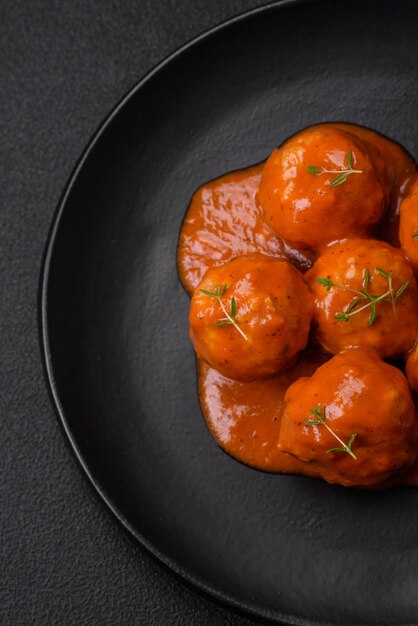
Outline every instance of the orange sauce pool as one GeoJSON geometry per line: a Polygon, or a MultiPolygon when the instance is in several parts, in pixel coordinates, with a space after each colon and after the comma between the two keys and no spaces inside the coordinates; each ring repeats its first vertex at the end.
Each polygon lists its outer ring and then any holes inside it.
{"type": "Polygon", "coordinates": [[[187,292],[191,293],[201,280],[208,269],[221,265],[235,257],[255,252],[259,252],[282,259],[288,259],[304,272],[311,266],[313,258],[312,253],[299,251],[291,247],[282,239],[276,236],[270,227],[263,221],[261,209],[257,206],[256,197],[260,181],[263,163],[246,169],[227,174],[204,185],[195,192],[183,223],[179,241],[178,262],[180,277],[187,292]]]}
{"type": "Polygon", "coordinates": [[[307,349],[296,364],[281,374],[269,378],[256,380],[252,382],[238,382],[224,377],[202,360],[198,360],[198,373],[199,395],[205,419],[212,434],[223,449],[243,463],[263,471],[271,472],[302,473],[317,476],[316,472],[312,471],[294,457],[279,451],[277,443],[284,398],[287,388],[301,376],[309,376],[328,358],[315,351],[307,349]]]}
{"type": "MultiPolygon", "coordinates": [[[[179,237],[178,262],[180,278],[189,295],[199,283],[208,269],[221,265],[237,256],[258,252],[289,261],[303,272],[310,268],[315,259],[313,251],[298,250],[276,235],[264,220],[262,211],[257,204],[256,197],[264,163],[229,173],[205,184],[196,191],[186,214],[179,237]]],[[[280,452],[277,447],[284,396],[288,387],[300,377],[309,376],[328,358],[309,345],[293,366],[286,371],[273,377],[251,382],[238,382],[224,377],[202,360],[198,360],[198,381],[200,402],[205,420],[211,433],[220,446],[236,460],[262,471],[318,477],[315,469],[288,454],[280,452]]],[[[386,163],[391,189],[390,210],[373,232],[377,236],[397,246],[398,209],[400,202],[407,194],[417,170],[414,161],[398,144],[368,129],[347,124],[332,124],[337,128],[348,129],[377,147],[386,163]]],[[[418,462],[397,480],[396,484],[418,485],[418,462]]],[[[393,479],[386,487],[395,484],[393,479]]]]}

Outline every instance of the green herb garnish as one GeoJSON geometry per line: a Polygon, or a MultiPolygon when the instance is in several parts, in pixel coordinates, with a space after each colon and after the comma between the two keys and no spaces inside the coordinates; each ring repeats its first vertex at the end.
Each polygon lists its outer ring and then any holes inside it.
{"type": "Polygon", "coordinates": [[[353,169],[353,164],[354,158],[353,151],[349,150],[347,154],[345,159],[345,163],[343,169],[337,170],[329,170],[325,168],[309,165],[307,167],[307,173],[317,175],[319,176],[323,174],[337,174],[337,176],[330,181],[329,186],[331,187],[335,187],[340,185],[344,183],[347,179],[349,175],[354,174],[362,174],[364,171],[353,169]]]}
{"type": "Polygon", "coordinates": [[[317,278],[315,281],[326,287],[327,291],[334,287],[350,291],[357,296],[348,306],[344,311],[335,314],[335,318],[344,322],[348,322],[350,318],[365,310],[369,310],[369,316],[368,320],[369,326],[373,325],[377,316],[376,304],[380,302],[386,301],[391,303],[395,317],[397,316],[396,309],[396,303],[399,298],[407,289],[409,285],[409,280],[405,281],[395,292],[393,288],[393,279],[392,281],[393,272],[387,273],[383,269],[376,267],[374,272],[386,278],[388,285],[388,289],[383,293],[377,296],[369,294],[369,288],[371,280],[370,270],[366,268],[363,278],[363,290],[356,290],[346,286],[335,283],[331,280],[326,278],[317,278]]]}
{"type": "Polygon", "coordinates": [[[340,438],[331,428],[328,424],[326,420],[326,407],[324,406],[320,409],[317,404],[314,409],[310,409],[310,413],[314,416],[315,419],[308,419],[304,420],[304,424],[311,426],[317,426],[321,425],[325,427],[332,435],[341,445],[341,447],[337,447],[331,448],[326,451],[328,453],[344,452],[348,454],[355,460],[357,460],[357,456],[353,453],[352,449],[352,445],[354,441],[357,436],[357,433],[353,433],[350,438],[347,444],[343,442],[340,438]]]}
{"type": "Polygon", "coordinates": [[[230,304],[230,308],[229,313],[226,308],[222,299],[228,288],[226,284],[222,285],[216,285],[214,292],[202,289],[199,289],[199,291],[208,296],[216,299],[219,303],[225,316],[225,317],[220,319],[216,324],[217,327],[221,327],[231,325],[233,325],[236,329],[247,342],[248,338],[239,326],[236,319],[237,312],[237,308],[236,301],[234,297],[231,298],[230,304]]]}

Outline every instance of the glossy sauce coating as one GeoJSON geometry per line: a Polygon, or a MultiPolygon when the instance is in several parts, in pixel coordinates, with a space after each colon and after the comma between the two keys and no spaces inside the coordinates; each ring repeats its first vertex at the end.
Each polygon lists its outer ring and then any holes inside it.
{"type": "MultiPolygon", "coordinates": [[[[184,221],[179,241],[178,262],[181,280],[189,294],[197,286],[208,269],[219,266],[239,255],[257,252],[288,260],[304,272],[310,267],[318,253],[309,250],[299,251],[277,235],[265,222],[262,209],[256,201],[263,164],[240,171],[231,173],[205,184],[195,194],[184,221]]],[[[296,364],[284,372],[270,378],[244,383],[228,379],[201,360],[198,365],[200,401],[208,427],[222,448],[238,460],[264,471],[304,474],[310,476],[319,476],[318,469],[278,450],[277,446],[284,395],[290,384],[302,376],[310,376],[319,364],[327,359],[317,351],[314,355],[309,348],[302,352],[296,364]]],[[[372,143],[384,163],[387,182],[387,202],[390,207],[379,224],[371,228],[373,234],[394,244],[398,244],[398,206],[410,190],[412,180],[416,173],[416,167],[410,156],[397,144],[371,130],[347,124],[332,124],[332,128],[348,131],[363,141],[372,143]]],[[[414,466],[393,481],[383,482],[382,486],[400,483],[418,485],[418,466],[414,466]]]]}

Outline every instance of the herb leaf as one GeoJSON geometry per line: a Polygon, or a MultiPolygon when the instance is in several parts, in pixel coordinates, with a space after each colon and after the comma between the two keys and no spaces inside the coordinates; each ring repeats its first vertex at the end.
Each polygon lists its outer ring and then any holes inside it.
{"type": "Polygon", "coordinates": [[[212,297],[216,298],[218,297],[217,294],[203,289],[199,289],[199,291],[200,291],[206,295],[212,297]]]}
{"type": "Polygon", "coordinates": [[[372,326],[376,318],[377,313],[375,303],[371,304],[371,312],[369,316],[368,322],[369,326],[372,326]]]}
{"type": "Polygon", "coordinates": [[[328,279],[319,277],[320,278],[316,278],[316,282],[317,282],[327,287],[327,291],[331,291],[330,290],[334,285],[332,281],[328,279]]]}
{"type": "Polygon", "coordinates": [[[210,291],[203,289],[198,290],[208,297],[213,297],[218,301],[225,316],[224,318],[216,322],[215,326],[220,327],[228,326],[229,325],[233,325],[236,329],[246,341],[248,341],[248,337],[240,327],[236,320],[237,308],[236,301],[234,297],[231,298],[230,307],[230,311],[229,314],[222,300],[222,298],[226,292],[228,288],[226,284],[222,285],[216,285],[214,293],[210,291]]]}
{"type": "Polygon", "coordinates": [[[346,309],[344,312],[346,314],[350,313],[353,309],[355,309],[358,305],[364,298],[356,298],[346,309]]]}
{"type": "Polygon", "coordinates": [[[348,175],[349,174],[345,172],[340,174],[331,181],[329,185],[330,187],[334,187],[338,186],[342,184],[347,180],[348,175]]]}
{"type": "Polygon", "coordinates": [[[335,318],[341,321],[348,322],[350,318],[350,314],[344,313],[336,313],[335,316],[335,318]]]}
{"type": "Polygon", "coordinates": [[[231,298],[231,303],[230,314],[233,319],[236,317],[236,311],[237,313],[236,305],[236,301],[234,297],[231,298]]]}
{"type": "Polygon", "coordinates": [[[388,287],[386,291],[379,295],[373,295],[368,292],[371,281],[371,274],[367,267],[364,273],[363,280],[364,289],[357,290],[347,286],[335,283],[331,279],[321,278],[316,278],[316,282],[322,284],[328,291],[333,287],[349,291],[353,293],[357,296],[347,307],[344,311],[335,313],[334,318],[347,323],[351,317],[367,309],[370,309],[369,313],[368,322],[369,326],[373,325],[377,316],[376,304],[380,302],[390,302],[396,319],[396,302],[408,288],[410,283],[407,279],[397,290],[395,295],[393,287],[393,272],[389,273],[377,266],[374,271],[385,278],[388,283],[388,287]]]}
{"type": "Polygon", "coordinates": [[[365,271],[364,284],[365,290],[367,291],[370,284],[371,277],[370,272],[368,268],[367,267],[365,271]]]}
{"type": "Polygon", "coordinates": [[[377,267],[376,266],[375,271],[387,279],[389,279],[389,274],[382,269],[377,267]]]}
{"type": "Polygon", "coordinates": [[[349,442],[348,442],[347,446],[351,449],[352,444],[357,436],[359,434],[357,433],[353,433],[350,438],[349,442]]]}
{"type": "Polygon", "coordinates": [[[396,293],[395,297],[395,301],[405,292],[409,285],[409,281],[407,279],[401,286],[396,293]]]}
{"type": "Polygon", "coordinates": [[[307,172],[310,174],[314,174],[319,173],[321,172],[321,168],[319,167],[308,165],[307,168],[307,172]]]}
{"type": "Polygon", "coordinates": [[[304,420],[304,423],[309,426],[314,426],[320,425],[324,426],[341,445],[341,447],[330,448],[326,451],[327,453],[342,452],[349,454],[354,460],[357,460],[357,456],[353,453],[352,449],[352,445],[354,441],[357,436],[357,433],[353,433],[350,438],[347,444],[334,432],[327,422],[326,417],[326,408],[324,405],[321,410],[319,408],[317,404],[314,409],[310,409],[310,413],[315,416],[316,420],[308,419],[304,420]]]}
{"type": "Polygon", "coordinates": [[[329,187],[335,187],[345,183],[349,175],[354,174],[362,174],[364,171],[353,169],[354,155],[352,150],[349,150],[346,155],[345,159],[345,163],[342,169],[338,170],[328,169],[312,165],[307,165],[307,172],[310,174],[318,175],[334,173],[338,175],[329,183],[329,187]]]}

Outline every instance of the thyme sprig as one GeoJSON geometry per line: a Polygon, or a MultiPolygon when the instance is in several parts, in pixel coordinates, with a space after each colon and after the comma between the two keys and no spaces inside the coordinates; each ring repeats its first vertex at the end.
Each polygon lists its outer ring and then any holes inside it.
{"type": "Polygon", "coordinates": [[[361,174],[364,172],[361,170],[353,169],[354,159],[353,151],[349,150],[345,158],[345,162],[342,169],[338,170],[327,169],[322,167],[307,165],[307,172],[310,174],[314,174],[320,176],[323,174],[329,174],[334,173],[338,175],[329,183],[329,187],[335,187],[340,185],[344,183],[350,175],[355,174],[361,174]]]}
{"type": "Polygon", "coordinates": [[[198,290],[207,296],[215,298],[218,301],[225,316],[225,317],[220,319],[216,324],[217,327],[221,327],[231,325],[233,325],[245,340],[248,341],[248,337],[240,327],[237,322],[236,318],[237,312],[236,298],[232,297],[230,303],[230,310],[228,311],[222,299],[228,288],[226,284],[222,285],[216,285],[214,292],[202,289],[198,290]]]}
{"type": "Polygon", "coordinates": [[[385,292],[379,295],[372,295],[368,292],[371,280],[371,275],[368,268],[365,269],[363,280],[363,290],[358,290],[336,283],[329,279],[325,278],[317,278],[316,281],[326,287],[327,291],[334,287],[355,293],[356,297],[348,306],[344,311],[335,314],[335,318],[341,321],[348,322],[350,318],[365,310],[370,309],[368,321],[370,327],[373,325],[377,316],[377,312],[376,305],[380,302],[386,301],[391,303],[395,319],[397,316],[396,303],[400,296],[406,291],[409,286],[409,280],[407,280],[397,289],[396,294],[393,288],[393,272],[388,273],[377,266],[374,272],[384,277],[387,280],[388,288],[385,292]]]}
{"type": "Polygon", "coordinates": [[[350,455],[356,461],[357,457],[352,450],[352,445],[358,434],[353,432],[347,444],[331,429],[326,420],[326,407],[324,406],[320,409],[317,404],[313,409],[310,409],[310,413],[314,416],[315,419],[308,419],[304,420],[305,425],[316,426],[323,425],[341,445],[341,447],[337,447],[331,448],[326,451],[327,453],[344,452],[350,455]]]}

